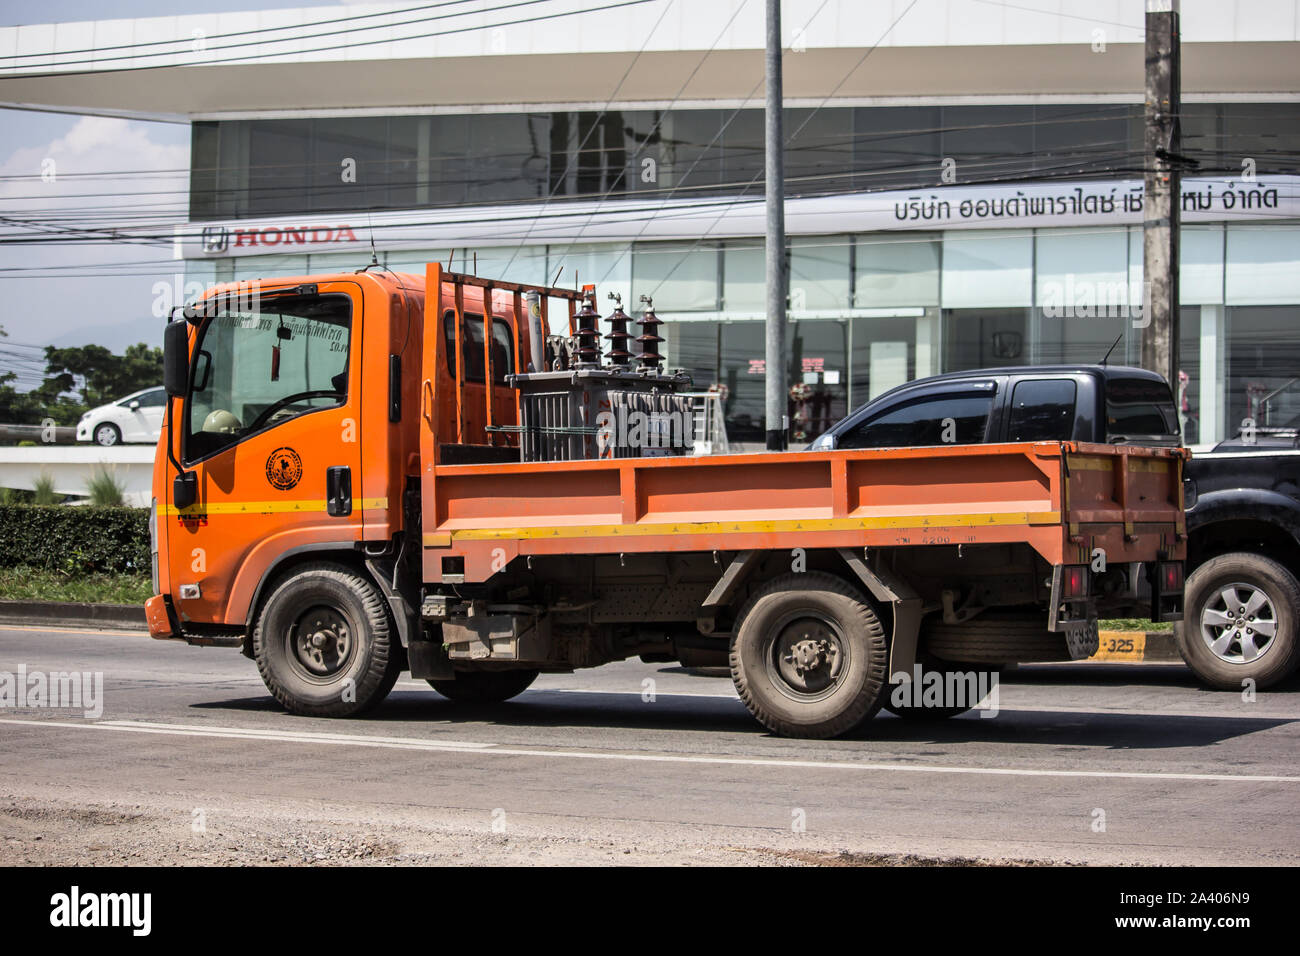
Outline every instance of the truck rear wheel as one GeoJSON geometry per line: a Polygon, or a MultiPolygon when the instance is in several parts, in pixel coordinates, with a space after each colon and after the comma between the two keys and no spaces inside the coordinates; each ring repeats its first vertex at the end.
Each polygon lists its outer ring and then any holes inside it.
{"type": "Polygon", "coordinates": [[[1207,685],[1224,690],[1240,690],[1244,680],[1251,679],[1261,689],[1275,684],[1292,674],[1300,663],[1300,644],[1297,640],[1297,615],[1300,611],[1300,584],[1292,573],[1277,561],[1250,553],[1230,553],[1214,558],[1197,568],[1186,581],[1184,621],[1175,625],[1176,638],[1181,656],[1193,672],[1207,685]]]}
{"type": "Polygon", "coordinates": [[[539,671],[535,669],[522,670],[490,671],[460,671],[453,680],[431,679],[427,682],[440,694],[454,701],[468,703],[498,703],[511,699],[526,690],[538,677],[539,671]]]}
{"type": "Polygon", "coordinates": [[[343,717],[361,713],[380,703],[393,688],[401,669],[400,647],[394,647],[385,601],[367,578],[335,563],[307,565],[279,582],[263,605],[254,631],[253,648],[259,671],[271,694],[291,713],[308,716],[343,717]]]}
{"type": "Polygon", "coordinates": [[[730,667],[736,690],[756,720],[778,735],[805,738],[830,738],[848,732],[874,715],[885,699],[888,646],[880,621],[861,594],[841,579],[819,572],[788,574],[769,582],[749,598],[739,614],[739,626],[730,648],[730,667]]]}

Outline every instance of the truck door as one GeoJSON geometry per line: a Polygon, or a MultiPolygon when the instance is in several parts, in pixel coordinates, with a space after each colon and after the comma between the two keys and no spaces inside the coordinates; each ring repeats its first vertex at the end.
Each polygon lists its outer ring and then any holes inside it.
{"type": "Polygon", "coordinates": [[[361,535],[362,502],[351,500],[351,489],[361,490],[360,394],[362,294],[356,282],[338,281],[218,299],[207,309],[192,351],[189,389],[178,422],[182,465],[197,474],[198,501],[183,513],[168,512],[170,577],[182,619],[242,625],[251,593],[275,559],[298,548],[337,544],[350,548],[361,535]]]}

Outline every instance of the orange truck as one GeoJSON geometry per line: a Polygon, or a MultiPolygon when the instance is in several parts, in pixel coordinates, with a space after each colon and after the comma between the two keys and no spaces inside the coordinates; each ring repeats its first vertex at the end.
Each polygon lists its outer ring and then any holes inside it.
{"type": "Polygon", "coordinates": [[[637,337],[619,305],[603,337],[593,290],[532,286],[452,273],[431,262],[423,276],[376,271],[263,280],[214,288],[165,327],[167,418],[155,461],[153,522],[154,592],[145,609],[154,638],[242,648],[282,706],[304,716],[348,716],[380,704],[404,669],[455,702],[500,702],[522,692],[542,672],[566,672],[622,659],[728,666],[739,694],[756,719],[776,734],[821,738],[848,732],[885,707],[903,716],[956,713],[977,701],[921,701],[895,693],[928,672],[951,676],[1021,662],[1079,659],[1096,651],[1098,616],[1127,612],[1167,621],[1180,617],[1185,540],[1181,450],[1060,442],[691,456],[689,378],[661,367],[657,317],[648,309],[637,337]],[[548,336],[549,316],[567,308],[570,335],[548,336]]]}

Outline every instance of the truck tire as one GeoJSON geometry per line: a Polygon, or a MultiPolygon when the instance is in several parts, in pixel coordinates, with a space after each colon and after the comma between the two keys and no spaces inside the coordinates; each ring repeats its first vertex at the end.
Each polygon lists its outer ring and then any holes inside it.
{"type": "MultiPolygon", "coordinates": [[[[895,703],[895,695],[901,685],[892,685],[883,705],[886,710],[898,717],[913,721],[932,721],[946,719],[965,713],[980,702],[974,699],[963,705],[942,705],[932,706],[914,703],[895,703]]],[[[923,675],[933,671],[944,675],[946,688],[948,686],[947,675],[954,672],[971,673],[992,673],[1000,675],[1001,669],[1000,664],[946,661],[926,655],[921,662],[923,675]]]]}
{"type": "Polygon", "coordinates": [[[1240,690],[1244,680],[1251,679],[1260,690],[1278,683],[1294,673],[1300,663],[1300,645],[1296,634],[1300,607],[1300,585],[1294,575],[1277,561],[1251,553],[1229,553],[1214,558],[1198,567],[1186,581],[1184,621],[1175,625],[1176,640],[1183,660],[1202,682],[1217,689],[1240,690]]]}
{"type": "Polygon", "coordinates": [[[1048,631],[1044,613],[991,612],[982,614],[961,624],[948,624],[939,619],[921,625],[920,646],[923,651],[944,662],[999,666],[1004,664],[1067,661],[1071,659],[1064,635],[1048,631]]]}
{"type": "Polygon", "coordinates": [[[466,703],[498,703],[511,699],[526,690],[538,677],[539,671],[535,669],[527,670],[477,671],[458,672],[454,680],[431,679],[427,682],[441,695],[451,700],[466,703]]]}
{"type": "Polygon", "coordinates": [[[279,582],[261,608],[253,636],[254,657],[263,680],[274,697],[291,713],[308,716],[343,717],[359,714],[379,704],[393,688],[401,669],[401,648],[395,645],[384,600],[369,579],[340,565],[323,563],[305,566],[279,582]]]}
{"type": "Polygon", "coordinates": [[[738,617],[738,628],[730,649],[730,668],[736,690],[754,717],[768,729],[781,736],[825,739],[846,733],[875,715],[885,698],[888,644],[878,618],[863,596],[841,579],[818,571],[784,575],[765,584],[747,600],[738,617]]]}

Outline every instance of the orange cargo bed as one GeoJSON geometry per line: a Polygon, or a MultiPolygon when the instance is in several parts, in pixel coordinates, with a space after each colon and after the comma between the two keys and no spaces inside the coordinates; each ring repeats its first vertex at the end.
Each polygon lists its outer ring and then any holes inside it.
{"type": "Polygon", "coordinates": [[[1054,442],[990,445],[505,464],[425,465],[423,495],[424,580],[442,582],[445,568],[456,567],[456,581],[482,582],[518,555],[734,551],[756,549],[895,547],[943,544],[1027,543],[1050,564],[1087,563],[1092,548],[1104,547],[1109,561],[1151,560],[1153,542],[1170,560],[1184,557],[1181,450],[1054,442]]]}

